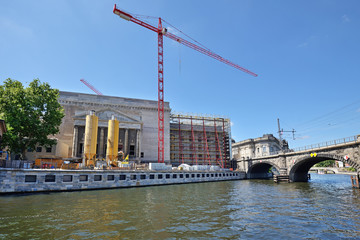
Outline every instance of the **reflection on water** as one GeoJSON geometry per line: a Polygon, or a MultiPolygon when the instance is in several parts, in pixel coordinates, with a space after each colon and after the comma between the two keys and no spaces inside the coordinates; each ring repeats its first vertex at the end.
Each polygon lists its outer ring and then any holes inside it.
{"type": "Polygon", "coordinates": [[[360,190],[351,188],[350,176],[340,175],[322,175],[312,174],[312,180],[307,183],[276,184],[267,180],[250,180],[179,185],[107,190],[11,196],[0,196],[0,239],[129,239],[201,239],[279,238],[294,239],[305,238],[324,239],[357,238],[360,234],[360,190]]]}

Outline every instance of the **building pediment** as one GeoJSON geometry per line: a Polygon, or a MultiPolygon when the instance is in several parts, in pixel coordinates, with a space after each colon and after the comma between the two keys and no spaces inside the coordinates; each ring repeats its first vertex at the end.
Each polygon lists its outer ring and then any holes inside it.
{"type": "MultiPolygon", "coordinates": [[[[126,125],[132,126],[137,126],[142,125],[141,116],[137,115],[130,115],[126,113],[117,110],[111,109],[102,109],[104,110],[99,110],[95,112],[95,114],[98,118],[98,125],[101,126],[107,126],[109,120],[111,120],[113,115],[118,121],[119,121],[120,125],[128,124],[126,125]]],[[[79,111],[73,116],[75,123],[75,125],[85,125],[86,117],[89,113],[89,111],[79,111]]],[[[134,127],[137,128],[139,127],[134,127]]]]}

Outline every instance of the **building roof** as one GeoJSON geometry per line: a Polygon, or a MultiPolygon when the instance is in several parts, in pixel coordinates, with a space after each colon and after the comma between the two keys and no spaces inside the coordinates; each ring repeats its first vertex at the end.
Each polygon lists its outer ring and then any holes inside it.
{"type": "Polygon", "coordinates": [[[258,138],[252,139],[248,139],[238,142],[232,144],[233,148],[235,146],[247,145],[245,144],[253,143],[268,142],[274,142],[278,144],[279,144],[279,140],[271,134],[264,134],[263,136],[258,138]]]}

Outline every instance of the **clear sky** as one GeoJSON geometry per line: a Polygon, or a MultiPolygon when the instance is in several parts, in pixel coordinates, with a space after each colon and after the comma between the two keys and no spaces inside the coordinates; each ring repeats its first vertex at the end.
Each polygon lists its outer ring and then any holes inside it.
{"type": "MultiPolygon", "coordinates": [[[[280,118],[281,127],[285,130],[295,129],[295,141],[290,134],[284,134],[292,148],[360,134],[360,1],[356,0],[250,0],[183,0],[179,1],[165,0],[106,0],[98,1],[86,0],[4,1],[0,2],[0,76],[1,82],[8,78],[16,79],[26,84],[36,78],[60,90],[87,93],[94,93],[79,81],[83,77],[105,95],[157,100],[157,36],[154,32],[120,18],[112,13],[114,3],[127,12],[150,16],[160,17],[218,54],[258,74],[258,78],[251,76],[166,38],[164,40],[165,99],[175,112],[224,115],[232,119],[232,136],[236,141],[259,137],[266,133],[277,134],[277,118],[280,118]]],[[[180,34],[170,26],[169,31],[180,34]]]]}

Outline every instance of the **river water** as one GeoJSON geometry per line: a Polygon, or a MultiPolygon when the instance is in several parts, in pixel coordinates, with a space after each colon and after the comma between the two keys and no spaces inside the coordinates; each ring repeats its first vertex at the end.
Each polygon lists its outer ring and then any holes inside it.
{"type": "Polygon", "coordinates": [[[0,196],[0,239],[280,239],[360,239],[360,190],[351,188],[350,175],[321,175],[313,174],[309,183],[289,183],[276,184],[269,180],[248,180],[177,185],[107,190],[20,195],[0,196]]]}

